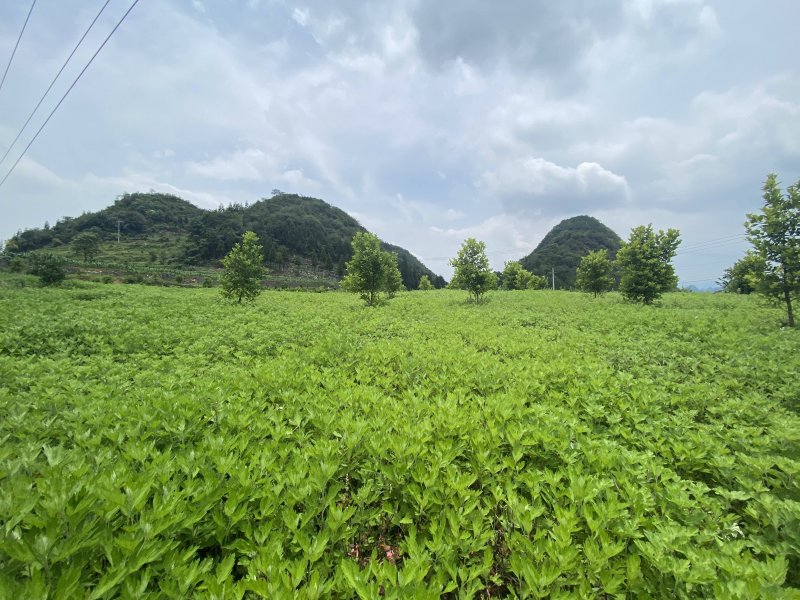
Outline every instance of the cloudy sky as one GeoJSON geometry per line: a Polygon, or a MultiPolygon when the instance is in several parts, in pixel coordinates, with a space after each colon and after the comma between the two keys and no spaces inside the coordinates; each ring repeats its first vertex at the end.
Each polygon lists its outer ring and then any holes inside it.
{"type": "MultiPolygon", "coordinates": [[[[530,252],[549,229],[563,219],[580,214],[594,215],[626,238],[631,227],[652,222],[656,228],[679,228],[684,242],[675,261],[682,284],[708,285],[745,251],[742,221],[761,205],[760,188],[767,173],[777,171],[784,186],[800,179],[800,3],[795,0],[506,0],[284,1],[278,0],[141,0],[87,71],[0,190],[0,240],[19,230],[105,207],[123,192],[154,190],[173,193],[207,209],[231,202],[253,202],[277,190],[319,197],[345,210],[385,240],[409,249],[437,272],[450,276],[447,261],[467,236],[484,240],[494,268],[530,252]]],[[[0,155],[6,151],[38,99],[105,0],[38,0],[0,94],[0,155]]],[[[133,0],[112,0],[29,127],[0,167],[1,180],[41,123],[133,0]]],[[[0,5],[0,69],[5,69],[31,0],[1,0],[0,5]]]]}

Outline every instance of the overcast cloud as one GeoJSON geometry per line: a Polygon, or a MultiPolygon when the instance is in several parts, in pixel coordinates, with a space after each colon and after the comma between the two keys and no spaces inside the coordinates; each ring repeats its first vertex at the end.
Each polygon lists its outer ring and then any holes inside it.
{"type": "MultiPolygon", "coordinates": [[[[799,2],[790,0],[755,3],[743,0],[641,0],[415,1],[141,0],[0,190],[0,240],[19,230],[106,206],[124,192],[155,190],[177,194],[205,208],[268,197],[272,188],[318,197],[346,210],[387,241],[409,249],[437,272],[450,276],[447,262],[467,235],[484,240],[495,269],[530,252],[555,223],[577,214],[593,214],[626,238],[631,227],[652,222],[656,228],[680,228],[684,245],[675,261],[683,284],[709,285],[746,250],[742,221],[760,206],[760,187],[767,173],[775,171],[786,186],[800,178],[799,2]]],[[[0,155],[5,151],[37,100],[103,2],[98,0],[39,0],[0,94],[0,155]]],[[[131,2],[113,0],[23,139],[0,167],[1,179],[41,122],[131,2]]],[[[4,0],[0,5],[0,67],[5,68],[31,0],[4,0]]]]}

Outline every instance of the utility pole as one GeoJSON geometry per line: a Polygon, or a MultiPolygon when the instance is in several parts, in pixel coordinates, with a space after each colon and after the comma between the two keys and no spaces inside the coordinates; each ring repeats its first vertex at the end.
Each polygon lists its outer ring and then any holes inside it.
{"type": "Polygon", "coordinates": [[[120,228],[121,222],[119,219],[117,225],[118,225],[117,230],[117,238],[118,245],[120,242],[120,228]]]}
{"type": "Polygon", "coordinates": [[[555,290],[555,283],[554,272],[554,268],[552,268],[552,288],[554,292],[555,290]]]}

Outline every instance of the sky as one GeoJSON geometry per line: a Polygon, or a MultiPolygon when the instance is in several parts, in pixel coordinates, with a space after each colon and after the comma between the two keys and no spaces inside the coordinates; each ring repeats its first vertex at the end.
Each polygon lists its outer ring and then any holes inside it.
{"type": "MultiPolygon", "coordinates": [[[[89,67],[0,190],[0,239],[60,218],[102,209],[123,193],[152,190],[175,194],[203,208],[257,201],[277,190],[317,197],[343,209],[386,241],[404,247],[445,278],[453,272],[447,263],[467,236],[484,241],[493,268],[527,255],[558,221],[581,214],[593,215],[626,239],[632,227],[652,223],[655,229],[679,228],[682,242],[674,261],[682,285],[709,286],[747,250],[743,222],[762,205],[761,187],[768,173],[777,172],[784,188],[800,179],[800,3],[795,0],[506,0],[281,1],[277,0],[141,0],[89,67]]],[[[5,152],[48,85],[105,0],[38,0],[0,92],[0,155],[5,152]]],[[[112,0],[1,167],[1,179],[133,0],[112,0]]],[[[31,4],[30,0],[1,0],[0,5],[0,70],[5,68],[31,4]]]]}

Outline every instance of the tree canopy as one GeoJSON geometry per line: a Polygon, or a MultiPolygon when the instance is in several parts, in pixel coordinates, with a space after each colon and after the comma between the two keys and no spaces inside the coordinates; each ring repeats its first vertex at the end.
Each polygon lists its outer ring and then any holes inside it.
{"type": "Polygon", "coordinates": [[[746,294],[750,294],[758,290],[763,281],[766,269],[766,264],[763,258],[755,252],[750,251],[733,265],[724,271],[722,278],[717,282],[724,292],[731,293],[746,294]]]}
{"type": "Polygon", "coordinates": [[[253,300],[261,293],[261,280],[266,273],[263,262],[263,250],[255,233],[251,231],[246,231],[243,236],[241,242],[235,245],[222,261],[224,269],[221,279],[222,295],[227,298],[234,299],[239,303],[253,300]]]}
{"type": "Polygon", "coordinates": [[[449,264],[454,267],[454,274],[450,284],[451,288],[467,290],[476,303],[480,302],[483,295],[488,291],[496,288],[497,278],[491,269],[485,251],[485,243],[469,238],[464,241],[455,258],[450,260],[449,264]]]}
{"type": "Polygon", "coordinates": [[[679,233],[676,229],[654,232],[651,224],[647,226],[639,226],[632,229],[629,240],[623,244],[617,254],[616,264],[620,275],[620,290],[627,299],[646,304],[650,304],[664,293],[675,288],[678,282],[671,261],[680,243],[679,233]]]}
{"type": "Polygon", "coordinates": [[[543,277],[537,276],[524,269],[519,261],[506,261],[501,277],[503,289],[510,290],[514,290],[537,289],[543,286],[545,281],[543,277]]]}
{"type": "Polygon", "coordinates": [[[73,238],[71,244],[74,253],[83,257],[83,261],[88,261],[97,256],[100,251],[101,238],[97,233],[86,231],[80,233],[73,238]]]}
{"type": "Polygon", "coordinates": [[[49,286],[59,285],[63,282],[66,276],[66,265],[63,258],[50,252],[36,252],[29,255],[28,260],[28,272],[38,277],[42,285],[49,286]]]}
{"type": "Polygon", "coordinates": [[[373,234],[365,232],[357,232],[354,236],[352,242],[353,256],[346,266],[346,274],[342,282],[342,288],[348,291],[359,293],[368,306],[374,306],[378,303],[381,293],[385,292],[391,296],[402,288],[402,281],[398,267],[396,255],[381,249],[381,243],[378,237],[373,234]]]}
{"type": "Polygon", "coordinates": [[[607,250],[601,249],[584,255],[577,270],[576,284],[579,289],[592,294],[596,297],[601,294],[611,289],[614,282],[612,274],[613,268],[613,263],[609,260],[607,250]]]}
{"type": "Polygon", "coordinates": [[[764,275],[758,290],[765,295],[783,302],[786,308],[788,324],[791,328],[795,325],[793,301],[800,293],[800,181],[787,187],[786,193],[782,194],[776,173],[768,175],[762,189],[764,202],[760,213],[748,214],[746,223],[747,237],[758,255],[764,261],[764,275]]]}

